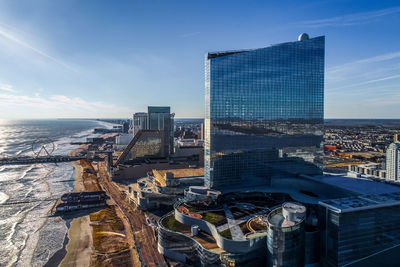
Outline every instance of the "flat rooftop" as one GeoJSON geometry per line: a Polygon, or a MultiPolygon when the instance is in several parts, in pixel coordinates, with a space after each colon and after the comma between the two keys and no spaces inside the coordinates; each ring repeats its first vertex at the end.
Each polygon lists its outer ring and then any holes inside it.
{"type": "Polygon", "coordinates": [[[173,175],[173,179],[184,178],[204,177],[204,168],[182,168],[180,169],[161,169],[163,170],[157,169],[153,169],[152,171],[156,181],[158,182],[158,184],[164,187],[166,186],[166,182],[165,175],[167,173],[172,173],[173,175]]]}
{"type": "Polygon", "coordinates": [[[319,204],[327,208],[339,213],[351,212],[355,211],[386,207],[400,205],[400,192],[394,192],[392,193],[387,193],[371,195],[362,195],[351,197],[336,199],[320,201],[319,204]]]}
{"type": "Polygon", "coordinates": [[[262,183],[256,184],[252,184],[250,177],[245,183],[239,186],[227,186],[220,191],[224,194],[234,192],[280,192],[289,194],[293,199],[302,203],[310,203],[317,204],[321,201],[332,199],[338,199],[350,197],[354,197],[360,195],[369,195],[384,194],[400,192],[400,186],[393,185],[363,178],[355,178],[347,177],[344,175],[335,175],[305,176],[304,175],[299,177],[272,177],[269,184],[265,181],[262,183]]]}
{"type": "Polygon", "coordinates": [[[181,169],[166,169],[160,170],[154,169],[152,170],[154,175],[159,175],[164,176],[167,172],[172,173],[173,173],[174,177],[174,178],[191,177],[197,177],[204,176],[204,168],[183,168],[181,169]]]}
{"type": "Polygon", "coordinates": [[[382,182],[372,181],[368,179],[362,178],[356,178],[350,177],[343,175],[324,175],[317,178],[321,180],[321,182],[354,192],[360,194],[380,194],[389,193],[400,192],[400,187],[398,186],[387,184],[382,182]]]}

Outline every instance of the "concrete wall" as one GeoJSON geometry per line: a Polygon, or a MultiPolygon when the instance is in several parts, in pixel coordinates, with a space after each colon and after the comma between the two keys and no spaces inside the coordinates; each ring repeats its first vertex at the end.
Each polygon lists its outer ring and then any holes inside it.
{"type": "Polygon", "coordinates": [[[266,236],[249,239],[242,241],[236,241],[224,238],[218,232],[215,225],[201,219],[194,218],[187,215],[183,213],[181,213],[175,209],[174,214],[176,220],[186,225],[198,225],[200,229],[212,235],[216,241],[217,245],[222,249],[228,252],[233,253],[247,253],[254,250],[258,249],[266,245],[266,236]]]}
{"type": "Polygon", "coordinates": [[[207,267],[214,266],[221,266],[220,258],[220,254],[215,252],[209,251],[194,239],[182,233],[172,231],[168,229],[163,226],[162,221],[168,216],[173,215],[170,213],[163,216],[158,222],[158,251],[165,256],[178,261],[185,263],[189,261],[199,263],[196,265],[207,266],[207,267]]]}
{"type": "Polygon", "coordinates": [[[164,248],[161,244],[158,243],[158,249],[159,253],[171,259],[184,263],[186,263],[186,256],[182,253],[164,248]]]}

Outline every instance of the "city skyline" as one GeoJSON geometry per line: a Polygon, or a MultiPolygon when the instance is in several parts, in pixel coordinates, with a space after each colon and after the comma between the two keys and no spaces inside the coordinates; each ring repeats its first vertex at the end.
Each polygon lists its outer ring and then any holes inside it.
{"type": "Polygon", "coordinates": [[[3,63],[0,67],[0,104],[2,108],[0,119],[39,118],[131,117],[133,113],[142,110],[148,105],[170,105],[177,118],[204,118],[204,54],[208,51],[220,51],[238,48],[256,48],[289,41],[295,41],[300,33],[307,32],[311,38],[324,34],[327,40],[326,55],[326,73],[325,118],[398,118],[400,97],[397,83],[399,79],[400,52],[397,47],[400,6],[394,0],[383,3],[314,1],[283,2],[278,5],[257,2],[244,6],[238,2],[217,2],[188,3],[179,1],[171,3],[155,3],[122,2],[118,5],[101,2],[88,1],[84,3],[68,2],[54,4],[50,1],[30,2],[15,2],[8,1],[0,3],[0,59],[3,63]]]}

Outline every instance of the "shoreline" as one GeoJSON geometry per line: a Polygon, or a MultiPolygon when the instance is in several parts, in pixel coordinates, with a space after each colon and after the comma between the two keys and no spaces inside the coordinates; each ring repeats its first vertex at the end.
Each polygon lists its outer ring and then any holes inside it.
{"type": "MultiPolygon", "coordinates": [[[[91,256],[93,248],[92,247],[92,230],[91,228],[89,214],[79,214],[79,212],[75,218],[63,218],[66,222],[68,229],[63,242],[63,247],[54,253],[53,256],[48,259],[44,266],[48,267],[53,266],[90,266],[91,256]]],[[[83,168],[79,161],[77,162],[70,162],[74,169],[73,178],[73,192],[80,192],[85,191],[83,180],[83,168]]],[[[71,151],[68,155],[74,155],[82,149],[82,146],[71,151]]]]}
{"type": "MultiPolygon", "coordinates": [[[[92,260],[93,246],[93,236],[90,218],[90,214],[80,214],[78,213],[76,217],[71,219],[62,218],[67,221],[66,222],[68,229],[63,242],[63,247],[55,252],[44,265],[46,267],[59,266],[64,267],[75,266],[84,267],[89,266],[92,260]]],[[[81,192],[85,191],[85,187],[83,179],[83,168],[80,161],[74,162],[70,162],[74,169],[73,174],[73,192],[81,192]]],[[[69,152],[67,155],[74,156],[81,151],[88,148],[88,145],[83,144],[69,152]]]]}
{"type": "MultiPolygon", "coordinates": [[[[47,267],[59,266],[65,257],[67,253],[66,247],[69,241],[68,235],[68,231],[65,235],[63,245],[63,247],[54,253],[52,257],[49,258],[47,262],[42,266],[47,267]]],[[[67,226],[69,230],[69,224],[67,221],[67,226]]]]}
{"type": "MultiPolygon", "coordinates": [[[[87,215],[81,216],[74,218],[70,221],[69,228],[67,233],[68,241],[65,247],[66,253],[63,258],[60,262],[58,266],[89,266],[91,258],[90,256],[92,253],[92,232],[90,224],[90,219],[88,213],[87,215]]],[[[83,183],[83,169],[80,162],[70,162],[74,168],[74,192],[81,192],[86,190],[83,183]]],[[[77,148],[69,154],[73,154],[80,150],[80,148],[77,148]]]]}

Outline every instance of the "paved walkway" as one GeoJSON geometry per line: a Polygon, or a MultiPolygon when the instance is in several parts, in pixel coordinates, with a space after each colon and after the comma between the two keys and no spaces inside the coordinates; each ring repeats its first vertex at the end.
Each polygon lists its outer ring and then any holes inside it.
{"type": "MultiPolygon", "coordinates": [[[[266,209],[253,214],[249,215],[246,216],[235,220],[235,223],[239,225],[240,224],[250,219],[255,216],[264,214],[269,211],[266,209]]],[[[221,232],[229,228],[229,223],[227,223],[222,225],[221,225],[217,227],[218,232],[221,232]]]]}
{"type": "Polygon", "coordinates": [[[232,213],[229,208],[225,203],[224,206],[225,215],[227,219],[228,225],[231,233],[232,239],[233,240],[237,241],[246,240],[244,235],[238,224],[239,224],[235,219],[232,213]]]}

